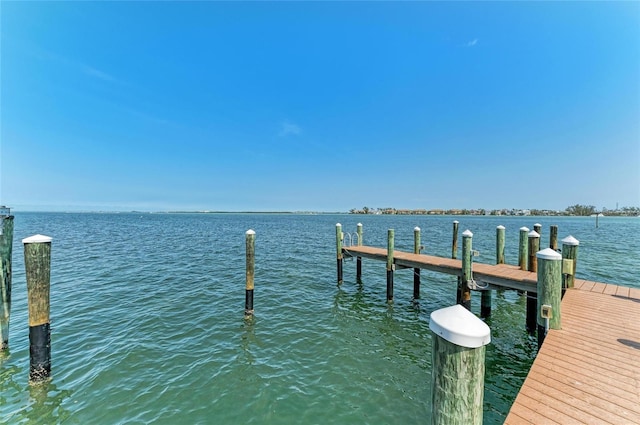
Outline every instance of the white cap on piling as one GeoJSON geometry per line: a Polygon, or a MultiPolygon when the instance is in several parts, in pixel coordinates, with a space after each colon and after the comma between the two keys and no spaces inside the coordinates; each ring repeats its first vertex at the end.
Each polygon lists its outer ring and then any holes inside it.
{"type": "Polygon", "coordinates": [[[470,348],[477,348],[486,345],[491,342],[490,329],[487,324],[461,305],[458,304],[453,306],[437,310],[431,313],[429,328],[437,335],[450,342],[459,346],[470,348]]]}
{"type": "Polygon", "coordinates": [[[473,237],[473,233],[469,230],[467,230],[469,229],[465,230],[462,234],[463,237],[473,237]]]}
{"type": "Polygon", "coordinates": [[[357,227],[359,227],[363,226],[362,223],[357,223],[357,227]]]}
{"type": "Polygon", "coordinates": [[[336,223],[336,227],[341,227],[341,224],[340,223],[336,223]]]}
{"type": "Polygon", "coordinates": [[[420,232],[419,231],[421,230],[420,227],[416,226],[414,229],[414,231],[420,232]]]}
{"type": "Polygon", "coordinates": [[[506,227],[502,225],[498,225],[497,228],[497,229],[504,230],[505,228],[506,227]]]}
{"type": "Polygon", "coordinates": [[[458,220],[454,220],[453,222],[454,224],[458,224],[460,222],[458,220]]]}
{"type": "Polygon", "coordinates": [[[579,245],[579,241],[572,236],[571,235],[561,240],[562,244],[572,246],[577,246],[579,245]]]}
{"type": "Polygon", "coordinates": [[[526,227],[522,227],[518,230],[525,232],[529,232],[530,229],[526,227]]]}
{"type": "Polygon", "coordinates": [[[22,240],[23,245],[24,244],[35,243],[48,243],[52,242],[52,238],[48,236],[38,234],[30,237],[28,237],[22,240]]]}
{"type": "Polygon", "coordinates": [[[546,248],[546,249],[539,251],[535,254],[538,259],[553,260],[561,260],[562,258],[561,254],[560,254],[551,248],[546,248]]]}
{"type": "Polygon", "coordinates": [[[246,235],[255,235],[256,232],[254,230],[250,229],[246,231],[246,235]]]}
{"type": "Polygon", "coordinates": [[[534,226],[537,227],[541,227],[543,226],[539,223],[535,223],[534,226]]]}
{"type": "Polygon", "coordinates": [[[533,230],[532,231],[528,233],[528,237],[540,238],[540,234],[533,230]]]}

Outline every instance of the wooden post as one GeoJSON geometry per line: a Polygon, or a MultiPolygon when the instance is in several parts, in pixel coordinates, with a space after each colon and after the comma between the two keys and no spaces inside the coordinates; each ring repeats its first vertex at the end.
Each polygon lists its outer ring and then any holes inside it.
{"type": "Polygon", "coordinates": [[[563,268],[562,272],[563,276],[563,290],[574,287],[575,276],[578,256],[578,251],[579,241],[572,236],[568,236],[562,240],[562,248],[563,268]]]}
{"type": "MultiPolygon", "coordinates": [[[[536,330],[537,306],[537,294],[532,292],[527,292],[526,313],[526,328],[529,333],[535,334],[536,330]]],[[[535,230],[528,233],[528,270],[535,273],[537,270],[537,259],[536,255],[539,250],[540,235],[535,230]]]]}
{"type": "Polygon", "coordinates": [[[541,229],[542,231],[542,225],[538,223],[537,223],[533,225],[533,230],[540,235],[542,234],[541,229]]]}
{"type": "Polygon", "coordinates": [[[519,230],[519,251],[518,264],[521,270],[528,270],[528,248],[527,241],[528,243],[527,237],[529,230],[527,227],[521,227],[519,230]]]}
{"type": "MultiPolygon", "coordinates": [[[[413,299],[420,299],[420,290],[421,278],[420,274],[421,270],[420,268],[414,268],[414,277],[413,282],[414,280],[413,299]]],[[[418,227],[414,227],[414,254],[420,254],[421,250],[421,229],[418,227]]]]}
{"type": "Polygon", "coordinates": [[[531,231],[528,235],[528,270],[532,272],[537,272],[537,259],[536,255],[539,250],[540,234],[535,231],[531,231]]]}
{"type": "Polygon", "coordinates": [[[554,250],[558,251],[557,237],[558,239],[558,226],[556,225],[551,225],[550,228],[550,243],[549,247],[554,250]]]}
{"type": "MultiPolygon", "coordinates": [[[[458,231],[459,223],[456,219],[453,223],[453,233],[452,244],[451,259],[457,259],[457,249],[458,231]]],[[[456,304],[461,304],[461,277],[457,275],[456,304]]]]}
{"type": "Polygon", "coordinates": [[[501,225],[496,227],[496,264],[505,264],[505,227],[501,225]]]}
{"type": "Polygon", "coordinates": [[[469,287],[469,282],[473,280],[472,271],[472,241],[473,233],[469,230],[465,230],[462,235],[462,268],[461,279],[459,287],[459,292],[460,304],[468,310],[471,310],[471,290],[469,287]]]}
{"type": "MultiPolygon", "coordinates": [[[[356,260],[356,277],[359,281],[360,280],[362,275],[362,257],[358,256],[356,260]]],[[[362,246],[363,244],[363,227],[362,223],[358,223],[357,226],[357,232],[358,246],[362,246]]]]}
{"type": "Polygon", "coordinates": [[[541,347],[548,329],[561,329],[561,305],[562,269],[562,256],[550,247],[537,253],[537,256],[539,261],[537,275],[537,287],[538,295],[537,312],[538,349],[541,347]]]}
{"type": "Polygon", "coordinates": [[[50,376],[51,368],[50,306],[50,285],[51,237],[40,235],[36,235],[23,239],[27,288],[29,323],[30,357],[30,380],[34,382],[44,380],[50,376]]]}
{"type": "Polygon", "coordinates": [[[490,328],[481,320],[459,304],[431,312],[429,325],[432,332],[432,406],[431,423],[435,425],[446,424],[483,424],[483,406],[485,363],[485,346],[491,342],[490,328]]]}
{"type": "Polygon", "coordinates": [[[343,259],[342,246],[343,236],[342,227],[340,223],[336,223],[336,244],[337,266],[337,281],[340,285],[343,281],[343,259]]]}
{"type": "Polygon", "coordinates": [[[459,223],[456,219],[456,221],[453,221],[453,233],[451,257],[453,259],[457,259],[457,247],[458,231],[458,227],[459,223]]]}
{"type": "Polygon", "coordinates": [[[387,274],[387,301],[390,302],[393,300],[394,270],[395,270],[394,257],[394,230],[389,228],[388,233],[387,262],[386,266],[387,274]]]}
{"type": "Polygon", "coordinates": [[[12,254],[14,217],[10,215],[10,209],[2,206],[0,208],[0,352],[8,349],[9,339],[9,329],[11,305],[12,263],[12,254]]]}
{"type": "Polygon", "coordinates": [[[254,315],[254,307],[253,303],[254,297],[254,286],[255,264],[255,231],[250,229],[246,231],[246,282],[245,305],[245,319],[254,315]]]}

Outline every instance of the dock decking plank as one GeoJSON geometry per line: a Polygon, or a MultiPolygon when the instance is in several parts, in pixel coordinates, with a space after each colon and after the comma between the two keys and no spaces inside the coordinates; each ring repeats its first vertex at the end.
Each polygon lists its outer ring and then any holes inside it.
{"type": "MultiPolygon", "coordinates": [[[[512,411],[519,419],[522,408],[517,405],[521,402],[520,394],[525,393],[544,406],[553,406],[583,423],[640,424],[640,354],[632,342],[640,340],[640,304],[630,297],[631,289],[588,281],[576,281],[576,288],[568,290],[562,302],[562,329],[549,331],[505,423],[511,423],[512,411]],[[621,341],[631,341],[628,346],[621,341]]],[[[566,424],[566,417],[558,415],[553,423],[566,424]]],[[[555,413],[552,409],[545,414],[555,413]]]]}
{"type": "MultiPolygon", "coordinates": [[[[640,424],[640,289],[575,278],[574,287],[567,290],[561,304],[562,330],[550,330],[504,423],[516,424],[640,424]]],[[[533,292],[537,292],[536,273],[520,270],[518,266],[473,263],[474,280],[496,286],[533,292]]],[[[419,268],[459,276],[461,272],[461,260],[395,251],[394,262],[400,267],[419,268]]],[[[359,246],[346,248],[342,251],[347,255],[386,261],[387,249],[359,246]]]]}

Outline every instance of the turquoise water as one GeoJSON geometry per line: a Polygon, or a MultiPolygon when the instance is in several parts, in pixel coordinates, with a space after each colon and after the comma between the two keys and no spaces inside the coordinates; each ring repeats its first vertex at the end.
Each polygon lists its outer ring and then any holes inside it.
{"type": "MultiPolygon", "coordinates": [[[[357,222],[363,223],[365,244],[384,247],[388,228],[395,228],[396,250],[413,250],[413,228],[420,225],[426,253],[450,257],[452,220],[460,220],[460,233],[467,228],[474,232],[473,245],[481,254],[475,261],[495,263],[495,226],[506,225],[507,263],[517,262],[518,228],[539,222],[543,225],[542,246],[548,245],[548,225],[558,224],[560,239],[570,234],[580,240],[578,277],[638,287],[640,218],[601,218],[597,229],[594,218],[516,217],[460,217],[251,214],[114,214],[16,213],[15,220],[12,311],[9,353],[0,358],[0,422],[10,424],[225,424],[248,423],[271,424],[401,424],[426,422],[430,415],[430,350],[429,313],[455,303],[455,278],[423,271],[421,300],[415,305],[412,300],[413,276],[409,269],[395,274],[395,299],[392,305],[385,303],[386,279],[384,263],[364,260],[362,284],[355,282],[355,261],[345,261],[343,285],[336,286],[335,253],[335,224],[340,221],[345,232],[355,233],[357,222]],[[53,236],[51,290],[52,380],[36,387],[28,384],[29,357],[26,288],[21,239],[37,233],[53,236]],[[244,321],[245,230],[256,230],[255,319],[244,321]]],[[[536,351],[536,341],[525,332],[525,299],[514,291],[493,292],[493,315],[487,322],[492,330],[492,341],[487,350],[485,386],[485,423],[502,423],[525,377],[536,351]]],[[[479,313],[479,294],[473,294],[473,311],[479,313]]]]}

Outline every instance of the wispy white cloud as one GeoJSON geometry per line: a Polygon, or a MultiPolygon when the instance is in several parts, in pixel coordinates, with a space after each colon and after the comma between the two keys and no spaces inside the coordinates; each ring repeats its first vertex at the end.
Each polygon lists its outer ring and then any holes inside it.
{"type": "Polygon", "coordinates": [[[107,73],[90,66],[83,64],[78,64],[82,72],[87,75],[93,77],[109,82],[117,82],[118,80],[114,77],[107,73]]]}
{"type": "Polygon", "coordinates": [[[467,44],[466,42],[466,47],[472,47],[476,45],[477,45],[478,41],[478,39],[476,38],[474,39],[473,40],[468,42],[467,44]]]}
{"type": "Polygon", "coordinates": [[[292,135],[298,135],[302,133],[302,131],[301,127],[300,127],[294,123],[288,121],[284,121],[281,125],[280,130],[278,134],[280,137],[284,137],[292,135]]]}

